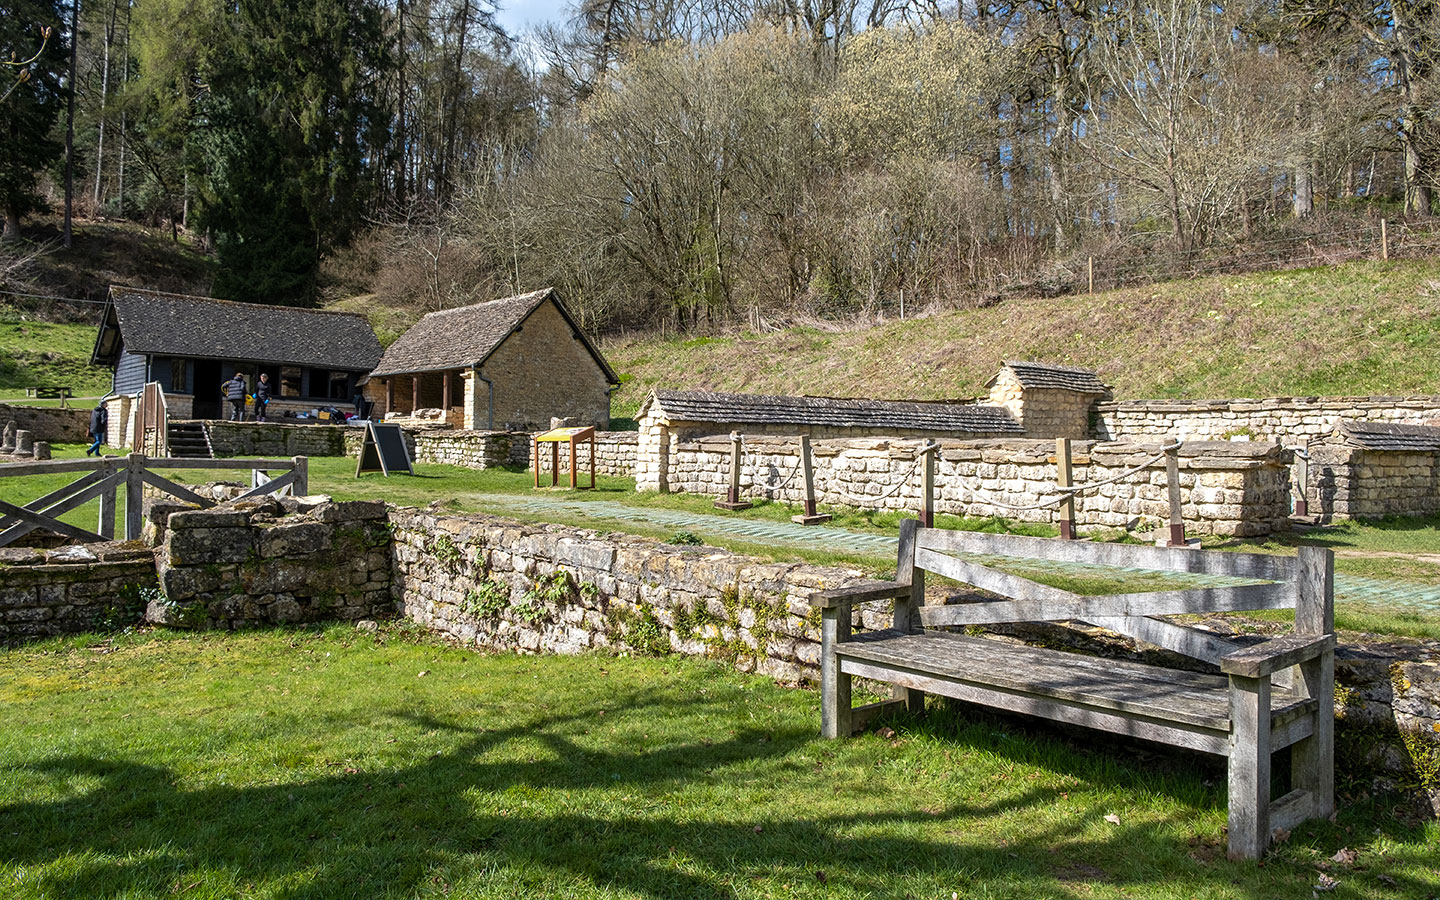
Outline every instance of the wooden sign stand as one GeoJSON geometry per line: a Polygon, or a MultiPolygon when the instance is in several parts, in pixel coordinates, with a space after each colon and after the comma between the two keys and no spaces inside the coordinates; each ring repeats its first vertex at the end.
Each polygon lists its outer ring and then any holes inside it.
{"type": "Polygon", "coordinates": [[[569,446],[570,470],[570,488],[577,490],[594,488],[596,463],[595,430],[593,426],[580,427],[559,428],[537,435],[534,439],[533,463],[534,485],[536,489],[540,488],[540,443],[550,443],[552,447],[551,457],[552,477],[551,487],[558,486],[559,444],[565,441],[569,446]],[[583,441],[589,441],[590,483],[588,487],[578,484],[578,473],[579,463],[577,453],[578,444],[583,441]]]}
{"type": "Polygon", "coordinates": [[[362,444],[357,461],[356,478],[365,473],[378,471],[388,477],[393,471],[413,475],[413,467],[401,426],[367,422],[362,444]]]}

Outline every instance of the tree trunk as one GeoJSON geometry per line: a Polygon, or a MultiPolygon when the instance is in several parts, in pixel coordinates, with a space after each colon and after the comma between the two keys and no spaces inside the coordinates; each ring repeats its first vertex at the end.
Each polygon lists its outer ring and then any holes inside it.
{"type": "Polygon", "coordinates": [[[20,227],[20,218],[16,207],[7,206],[4,211],[4,217],[3,232],[0,232],[0,242],[9,243],[21,240],[20,227]]]}
{"type": "Polygon", "coordinates": [[[72,245],[74,150],[74,113],[76,90],[76,75],[79,38],[78,29],[78,20],[80,8],[80,0],[72,0],[70,31],[70,39],[71,45],[68,70],[65,151],[65,205],[63,225],[63,246],[69,250],[72,245]]]}
{"type": "Polygon", "coordinates": [[[1300,219],[1306,218],[1313,214],[1314,208],[1314,200],[1313,183],[1311,175],[1311,161],[1307,153],[1295,161],[1293,167],[1293,185],[1292,210],[1295,218],[1300,219]]]}

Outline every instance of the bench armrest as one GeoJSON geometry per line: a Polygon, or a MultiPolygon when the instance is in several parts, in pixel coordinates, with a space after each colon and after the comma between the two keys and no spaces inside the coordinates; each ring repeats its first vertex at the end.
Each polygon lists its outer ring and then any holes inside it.
{"type": "Polygon", "coordinates": [[[844,605],[909,597],[911,584],[892,581],[865,581],[850,586],[815,593],[810,596],[811,607],[822,609],[833,609],[844,605]]]}
{"type": "Polygon", "coordinates": [[[1317,657],[1327,651],[1334,651],[1336,640],[1333,634],[1319,635],[1294,635],[1273,639],[1257,645],[1232,652],[1220,658],[1219,662],[1221,670],[1224,674],[1253,678],[1265,677],[1277,671],[1317,657]]]}

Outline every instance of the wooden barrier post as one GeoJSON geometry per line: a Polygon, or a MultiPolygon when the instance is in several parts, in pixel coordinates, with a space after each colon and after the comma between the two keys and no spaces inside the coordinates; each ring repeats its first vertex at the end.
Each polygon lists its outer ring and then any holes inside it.
{"type": "MultiPolygon", "coordinates": [[[[1063,488],[1072,487],[1071,439],[1062,437],[1056,439],[1056,458],[1057,486],[1063,488]]],[[[1058,509],[1060,537],[1065,540],[1072,540],[1076,538],[1075,525],[1075,503],[1073,494],[1066,493],[1058,509]]]]}
{"type": "Polygon", "coordinates": [[[1094,284],[1094,265],[1093,256],[1090,256],[1087,263],[1088,269],[1088,283],[1089,293],[1093,294],[1095,289],[1094,284]]]}
{"type": "Polygon", "coordinates": [[[732,443],[728,491],[725,499],[716,501],[713,507],[733,511],[751,508],[751,502],[740,500],[740,481],[742,458],[742,437],[738,431],[732,431],[730,435],[732,443]]]}
{"type": "Polygon", "coordinates": [[[1176,445],[1166,450],[1166,472],[1169,508],[1169,535],[1166,547],[1186,547],[1186,541],[1181,506],[1181,497],[1178,461],[1178,441],[1176,445]]]}
{"type": "Polygon", "coordinates": [[[540,486],[540,443],[537,439],[539,433],[532,435],[533,461],[533,487],[537,490],[540,486]]]}
{"type": "Polygon", "coordinates": [[[291,487],[291,493],[292,497],[308,496],[308,458],[304,456],[292,457],[292,469],[294,476],[291,487]]]}
{"type": "Polygon", "coordinates": [[[97,533],[107,540],[113,540],[115,534],[117,490],[112,487],[100,494],[97,533]]]}
{"type": "Polygon", "coordinates": [[[1389,257],[1388,238],[1388,224],[1386,219],[1382,218],[1380,221],[1381,245],[1381,257],[1382,261],[1388,261],[1389,257]]]}
{"type": "Polygon", "coordinates": [[[804,487],[804,514],[791,517],[793,522],[803,525],[818,524],[829,520],[833,517],[828,514],[818,514],[811,455],[810,440],[809,435],[801,435],[799,450],[804,487]]]}
{"type": "Polygon", "coordinates": [[[923,457],[920,520],[924,527],[934,527],[935,455],[939,445],[926,440],[921,450],[923,457]]]}
{"type": "Polygon", "coordinates": [[[143,527],[143,480],[146,458],[143,454],[133,452],[127,456],[127,462],[125,526],[124,535],[125,540],[136,540],[140,538],[143,527]]]}

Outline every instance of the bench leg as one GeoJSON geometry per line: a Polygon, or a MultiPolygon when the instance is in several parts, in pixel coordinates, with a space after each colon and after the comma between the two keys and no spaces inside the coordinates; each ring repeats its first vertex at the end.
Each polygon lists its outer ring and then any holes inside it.
{"type": "Polygon", "coordinates": [[[822,705],[822,737],[830,739],[850,737],[853,732],[851,686],[852,676],[840,672],[839,661],[835,652],[837,645],[851,635],[851,611],[847,604],[838,608],[825,609],[822,613],[821,682],[822,705]]]}
{"type": "Polygon", "coordinates": [[[1327,818],[1334,810],[1334,680],[1333,651],[1328,651],[1319,658],[1300,664],[1300,677],[1305,694],[1317,700],[1317,711],[1313,734],[1293,745],[1291,751],[1293,789],[1308,791],[1313,801],[1307,817],[1327,818]]]}
{"type": "Polygon", "coordinates": [[[1248,678],[1232,675],[1229,677],[1231,724],[1230,749],[1228,764],[1228,856],[1232,859],[1260,859],[1270,840],[1270,816],[1271,734],[1270,710],[1271,688],[1269,678],[1248,678]]]}

